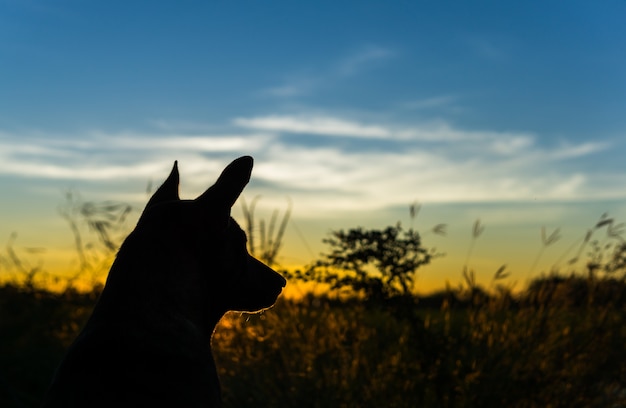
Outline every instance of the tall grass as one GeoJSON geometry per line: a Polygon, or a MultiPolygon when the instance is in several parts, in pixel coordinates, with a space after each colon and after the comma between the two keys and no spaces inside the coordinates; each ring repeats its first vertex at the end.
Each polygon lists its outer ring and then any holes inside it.
{"type": "MultiPolygon", "coordinates": [[[[621,236],[623,225],[604,215],[588,233],[567,250],[575,252],[576,261],[532,280],[527,288],[514,293],[505,265],[496,271],[487,289],[480,285],[469,265],[474,246],[485,226],[475,223],[463,273],[464,280],[457,289],[448,288],[429,296],[403,295],[379,300],[340,296],[308,294],[298,299],[280,299],[273,309],[254,315],[231,313],[223,318],[212,339],[226,407],[272,406],[283,407],[501,407],[626,407],[626,244],[621,236]]],[[[69,282],[62,291],[50,292],[37,279],[37,263],[25,262],[9,243],[2,258],[1,267],[29,273],[30,280],[0,284],[0,407],[36,407],[63,353],[87,319],[102,287],[81,293],[69,282]]],[[[266,233],[265,244],[280,242],[282,223],[266,233]]],[[[545,233],[539,259],[547,255],[551,234],[545,233]]],[[[95,228],[96,240],[82,239],[81,249],[89,242],[104,238],[95,228]]],[[[91,207],[102,210],[123,211],[123,207],[91,207]]],[[[113,217],[105,227],[117,225],[113,217]]],[[[559,259],[570,257],[567,251],[559,259]]]]}
{"type": "Polygon", "coordinates": [[[438,308],[421,308],[411,302],[386,307],[359,302],[309,296],[299,301],[283,300],[273,309],[258,316],[228,315],[215,333],[213,341],[224,387],[224,396],[228,406],[238,407],[253,406],[345,407],[360,406],[434,407],[537,406],[569,407],[576,406],[607,406],[626,402],[624,391],[626,376],[624,342],[626,338],[624,304],[572,306],[553,299],[538,303],[505,295],[481,297],[467,288],[465,293],[449,293],[438,308]]]}
{"type": "MultiPolygon", "coordinates": [[[[446,292],[432,298],[395,300],[384,304],[306,295],[301,299],[281,299],[274,308],[258,315],[227,314],[217,328],[213,341],[226,406],[343,407],[415,407],[469,407],[502,406],[525,407],[618,406],[625,404],[626,366],[625,281],[599,279],[593,287],[585,286],[587,278],[571,277],[556,283],[550,279],[535,282],[534,291],[515,297],[505,293],[485,296],[475,288],[446,292]],[[576,286],[587,287],[587,295],[580,299],[574,296],[576,286]]],[[[0,403],[3,407],[36,406],[62,354],[84,323],[98,294],[78,292],[54,293],[6,285],[0,288],[0,403]]]]}

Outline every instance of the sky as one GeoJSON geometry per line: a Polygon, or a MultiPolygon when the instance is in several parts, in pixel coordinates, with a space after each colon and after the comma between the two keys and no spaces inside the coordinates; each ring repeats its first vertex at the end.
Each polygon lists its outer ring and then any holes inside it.
{"type": "MultiPolygon", "coordinates": [[[[58,210],[66,191],[76,191],[86,200],[116,200],[133,204],[136,217],[147,199],[146,189],[163,181],[175,159],[179,161],[182,197],[193,198],[209,186],[228,162],[246,153],[256,158],[252,181],[244,193],[248,201],[259,194],[259,217],[268,217],[273,209],[285,210],[291,201],[293,210],[280,261],[286,266],[305,265],[327,249],[321,241],[331,230],[354,227],[383,228],[398,221],[422,231],[424,244],[446,254],[419,273],[419,284],[425,289],[459,281],[465,263],[486,283],[500,265],[507,264],[516,282],[552,267],[605,212],[620,222],[626,219],[626,5],[623,1],[584,2],[408,1],[225,2],[0,0],[0,241],[17,232],[16,248],[45,248],[40,261],[46,268],[62,271],[72,249],[72,237],[58,210]],[[563,239],[533,265],[541,251],[541,228],[560,230],[563,239]],[[472,227],[478,218],[486,229],[472,245],[472,227]],[[414,221],[409,218],[409,204],[419,202],[422,208],[414,221]],[[433,225],[446,223],[446,237],[431,233],[433,225]]],[[[238,204],[232,215],[241,216],[238,204]]]]}

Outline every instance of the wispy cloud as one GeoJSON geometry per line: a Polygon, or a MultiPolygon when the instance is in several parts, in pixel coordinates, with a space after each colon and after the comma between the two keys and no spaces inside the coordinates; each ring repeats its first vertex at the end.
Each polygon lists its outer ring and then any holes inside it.
{"type": "Polygon", "coordinates": [[[203,136],[194,135],[190,136],[183,134],[169,134],[164,137],[156,137],[148,135],[131,133],[125,134],[108,135],[100,133],[96,133],[103,144],[115,149],[133,149],[146,151],[155,150],[166,150],[182,152],[211,152],[215,153],[222,152],[234,152],[246,149],[256,150],[261,146],[267,143],[272,137],[271,135],[250,133],[246,134],[222,134],[203,136]]]}
{"type": "Polygon", "coordinates": [[[388,130],[380,126],[363,124],[339,118],[324,116],[301,116],[271,115],[267,116],[248,118],[237,118],[232,122],[238,126],[256,129],[290,133],[297,133],[334,136],[347,136],[365,138],[387,138],[392,135],[388,130]]]}
{"type": "Polygon", "coordinates": [[[426,124],[402,125],[377,124],[328,116],[276,116],[239,118],[234,123],[251,129],[273,131],[280,135],[293,133],[346,138],[340,145],[331,140],[300,146],[290,143],[289,138],[279,138],[264,153],[264,163],[257,174],[287,191],[299,191],[307,205],[318,209],[342,207],[377,208],[394,203],[409,202],[417,197],[424,201],[452,202],[475,201],[572,200],[595,199],[614,195],[607,182],[612,175],[595,173],[592,166],[581,164],[577,173],[572,173],[563,165],[574,160],[581,160],[610,147],[606,142],[587,142],[551,145],[547,143],[538,144],[539,136],[525,132],[467,131],[442,122],[426,124]],[[365,148],[370,141],[380,141],[374,149],[365,148]]]}
{"type": "Polygon", "coordinates": [[[400,104],[400,108],[407,110],[424,110],[436,108],[450,108],[453,103],[457,101],[458,98],[452,95],[437,95],[439,96],[434,96],[418,99],[413,100],[400,104]]]}
{"type": "Polygon", "coordinates": [[[0,133],[0,174],[47,179],[72,180],[104,180],[138,178],[146,180],[152,177],[165,167],[169,166],[174,159],[185,159],[190,161],[189,169],[206,172],[207,167],[212,168],[206,156],[234,155],[247,150],[257,150],[268,143],[272,136],[258,133],[213,135],[203,136],[179,134],[154,135],[130,132],[110,134],[99,131],[86,133],[82,138],[51,135],[44,137],[40,135],[0,133]],[[201,169],[192,164],[201,162],[205,165],[201,169]]]}
{"type": "Polygon", "coordinates": [[[580,157],[599,152],[604,150],[610,147],[609,143],[600,141],[601,142],[596,141],[592,142],[585,142],[581,144],[575,145],[569,144],[565,144],[558,147],[554,152],[553,156],[557,159],[564,159],[580,157]]]}
{"type": "Polygon", "coordinates": [[[264,88],[261,92],[262,94],[275,97],[287,98],[296,97],[309,94],[313,92],[317,89],[329,86],[348,77],[352,77],[377,66],[396,55],[396,53],[389,48],[385,48],[380,46],[365,46],[360,49],[334,61],[328,64],[312,68],[307,66],[306,73],[289,74],[281,83],[264,88]]]}
{"type": "Polygon", "coordinates": [[[444,122],[439,121],[414,125],[386,125],[346,119],[332,116],[318,115],[270,115],[246,118],[242,117],[233,120],[234,125],[256,130],[288,134],[292,133],[333,137],[347,137],[361,139],[377,139],[386,140],[441,143],[452,142],[471,142],[476,149],[487,150],[502,155],[512,155],[534,144],[534,136],[528,133],[516,132],[468,131],[455,128],[444,122]]]}
{"type": "Polygon", "coordinates": [[[327,74],[318,72],[314,73],[306,72],[308,73],[300,73],[296,75],[290,75],[285,79],[281,83],[264,88],[261,92],[262,95],[281,98],[287,98],[298,97],[310,94],[319,87],[324,85],[328,80],[327,74]]]}
{"type": "Polygon", "coordinates": [[[391,49],[378,46],[368,46],[359,51],[348,56],[338,63],[336,71],[339,75],[347,76],[356,74],[380,61],[386,60],[394,56],[395,54],[391,49]]]}
{"type": "Polygon", "coordinates": [[[151,134],[147,132],[110,134],[102,132],[89,132],[77,142],[77,138],[48,137],[5,133],[0,134],[0,173],[45,180],[89,180],[95,183],[106,180],[129,179],[150,180],[165,176],[174,159],[179,159],[185,183],[191,190],[200,192],[216,176],[224,164],[243,153],[256,157],[255,173],[249,194],[264,194],[264,204],[282,206],[286,194],[297,204],[300,216],[355,210],[370,210],[407,203],[417,199],[426,202],[509,202],[529,200],[578,200],[625,196],[624,192],[614,188],[616,182],[626,183],[626,172],[598,173],[587,159],[611,146],[606,142],[596,141],[554,144],[540,143],[540,136],[524,132],[468,131],[444,122],[403,124],[381,123],[329,115],[303,115],[273,115],[235,118],[231,124],[231,131],[225,133],[197,135],[184,132],[151,134]]]}

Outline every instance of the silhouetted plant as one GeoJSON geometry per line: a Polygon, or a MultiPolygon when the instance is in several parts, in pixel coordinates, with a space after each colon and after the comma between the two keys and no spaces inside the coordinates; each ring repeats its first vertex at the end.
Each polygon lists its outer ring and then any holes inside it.
{"type": "Polygon", "coordinates": [[[591,249],[588,254],[589,260],[586,265],[589,278],[594,279],[598,273],[603,273],[614,274],[619,271],[624,269],[626,254],[626,242],[622,236],[624,223],[615,224],[614,219],[608,218],[605,213],[600,221],[595,225],[595,230],[606,227],[606,234],[604,239],[595,239],[590,242],[591,249]]]}
{"type": "Polygon", "coordinates": [[[621,272],[626,276],[626,242],[623,242],[616,246],[614,250],[610,260],[606,263],[606,272],[613,274],[621,272]]]}
{"type": "Polygon", "coordinates": [[[472,235],[470,243],[464,264],[464,274],[467,273],[468,266],[470,258],[473,252],[477,239],[481,236],[485,229],[485,226],[481,223],[480,219],[476,219],[473,225],[472,231],[472,235]]]}
{"type": "Polygon", "coordinates": [[[363,294],[367,299],[378,300],[412,293],[416,269],[429,263],[436,253],[423,247],[420,236],[417,231],[411,229],[404,231],[399,223],[381,230],[375,229],[367,230],[362,228],[334,231],[323,242],[330,246],[330,252],[325,254],[302,274],[301,278],[329,284],[332,290],[341,290],[349,289],[352,293],[363,294]]]}
{"type": "Polygon", "coordinates": [[[260,197],[256,195],[248,206],[243,196],[241,196],[241,201],[242,209],[246,225],[245,229],[248,239],[248,249],[251,254],[263,262],[270,266],[276,265],[278,254],[282,245],[284,234],[291,214],[292,204],[289,199],[287,208],[283,214],[280,224],[276,230],[276,225],[279,215],[279,209],[274,210],[267,226],[264,220],[260,220],[258,226],[258,235],[255,226],[255,214],[256,204],[260,197]],[[257,236],[261,242],[257,246],[257,236]]]}
{"type": "MultiPolygon", "coordinates": [[[[585,259],[586,276],[580,274],[581,271],[572,270],[569,275],[560,274],[555,267],[549,275],[535,278],[530,282],[525,294],[525,299],[535,304],[553,304],[563,306],[606,305],[622,305],[626,286],[626,242],[622,236],[623,232],[623,223],[618,224],[605,213],[595,225],[587,231],[575,256],[570,260],[569,265],[573,265],[585,259]],[[593,239],[597,232],[606,228],[606,236],[593,239]],[[585,258],[584,249],[588,249],[585,258]]],[[[558,238],[558,229],[548,237],[542,232],[542,239],[544,243],[544,249],[558,238]]],[[[560,259],[564,258],[572,248],[571,246],[560,259]]]]}
{"type": "MultiPolygon", "coordinates": [[[[622,236],[624,228],[624,223],[616,224],[613,218],[609,218],[608,213],[604,213],[593,227],[587,230],[583,238],[575,242],[558,258],[553,267],[555,270],[559,268],[561,263],[577,245],[579,247],[575,255],[567,261],[567,265],[571,267],[579,262],[584,255],[584,251],[588,245],[592,246],[592,252],[598,253],[600,245],[599,240],[591,240],[600,229],[606,228],[606,235],[603,241],[604,249],[610,249],[606,244],[618,244],[613,247],[618,254],[620,245],[625,242],[622,236]]],[[[606,271],[610,273],[610,267],[606,271]]],[[[607,251],[599,251],[600,253],[607,251]]]]}
{"type": "Polygon", "coordinates": [[[132,210],[132,206],[126,203],[106,200],[101,202],[83,201],[76,192],[68,191],[65,196],[65,201],[58,209],[59,213],[68,223],[74,239],[74,246],[78,259],[79,264],[75,273],[68,281],[69,286],[78,278],[89,274],[93,284],[99,276],[107,270],[117,249],[123,240],[128,231],[125,222],[132,210]],[[87,227],[86,234],[82,227],[87,227]]]}
{"type": "MultiPolygon", "coordinates": [[[[564,259],[574,254],[580,268],[533,279],[526,290],[516,294],[501,284],[510,275],[503,265],[493,275],[489,292],[480,287],[473,271],[465,267],[464,285],[458,290],[449,289],[430,298],[420,298],[419,308],[411,309],[421,320],[421,326],[388,308],[371,308],[357,300],[310,295],[297,299],[280,299],[280,306],[255,316],[227,315],[213,337],[226,402],[230,407],[262,405],[311,407],[326,406],[423,406],[427,407],[532,406],[625,406],[626,316],[626,244],[621,236],[623,226],[604,214],[582,239],[578,239],[564,259]]],[[[37,406],[58,360],[88,315],[99,291],[82,293],[70,287],[63,294],[6,283],[0,286],[0,352],[0,383],[0,406],[37,406]]],[[[393,296],[413,287],[415,270],[431,261],[433,253],[424,249],[420,237],[412,228],[405,232],[399,225],[380,230],[357,229],[333,232],[325,242],[331,246],[327,254],[302,274],[345,290],[358,290],[363,296],[393,296]],[[411,276],[404,286],[391,278],[393,271],[411,276]],[[356,264],[360,274],[349,267],[356,264]],[[381,272],[377,265],[389,266],[381,272]]],[[[98,230],[83,222],[98,206],[82,215],[78,199],[73,224],[80,228],[79,240],[84,251],[109,251],[98,230]]],[[[14,267],[13,255],[22,262],[22,270],[31,271],[40,264],[26,261],[21,254],[28,254],[8,240],[14,254],[2,247],[0,268],[14,267]]],[[[114,244],[123,229],[111,220],[108,240],[114,244]]],[[[261,225],[249,223],[258,255],[261,225]]],[[[472,232],[474,242],[482,232],[482,225],[477,221],[472,232]]],[[[281,229],[276,215],[273,236],[281,229]]],[[[553,235],[544,232],[544,244],[553,235]]]]}
{"type": "MultiPolygon", "coordinates": [[[[409,229],[412,230],[414,229],[414,222],[421,209],[421,205],[416,201],[409,205],[410,227],[409,229]]],[[[447,232],[447,224],[443,223],[439,223],[441,224],[437,224],[430,229],[425,232],[420,236],[424,236],[430,233],[434,233],[435,235],[446,236],[447,232]]]]}
{"type": "Polygon", "coordinates": [[[43,248],[23,248],[23,251],[26,252],[29,259],[25,258],[15,247],[15,242],[18,236],[16,232],[12,232],[6,246],[6,256],[0,255],[0,261],[1,271],[5,273],[3,277],[3,281],[12,281],[13,284],[22,285],[27,291],[33,291],[41,284],[41,280],[46,278],[44,273],[42,260],[37,260],[35,264],[30,258],[34,255],[45,252],[43,248]]]}
{"type": "Polygon", "coordinates": [[[560,236],[560,228],[556,228],[553,232],[548,235],[545,226],[541,226],[541,236],[542,246],[535,258],[532,264],[530,269],[530,273],[532,274],[544,253],[546,248],[558,241],[561,237],[560,236]]]}

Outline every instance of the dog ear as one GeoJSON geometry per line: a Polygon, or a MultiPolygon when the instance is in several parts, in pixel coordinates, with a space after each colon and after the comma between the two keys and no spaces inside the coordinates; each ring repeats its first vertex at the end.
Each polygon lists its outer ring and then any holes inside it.
{"type": "Polygon", "coordinates": [[[177,165],[177,161],[175,161],[172,169],[169,175],[162,185],[160,186],[152,196],[146,206],[146,209],[152,206],[163,202],[179,200],[179,174],[177,165]]]}
{"type": "Polygon", "coordinates": [[[235,202],[250,179],[253,165],[253,158],[249,156],[244,156],[235,160],[225,168],[214,185],[212,186],[195,200],[200,203],[207,202],[217,202],[227,208],[230,209],[235,202]]]}

